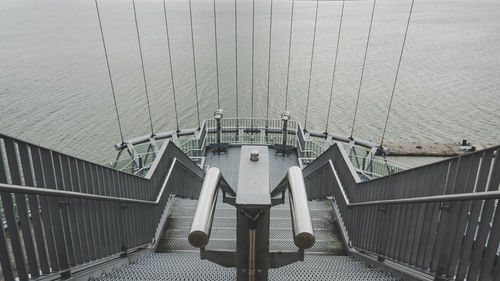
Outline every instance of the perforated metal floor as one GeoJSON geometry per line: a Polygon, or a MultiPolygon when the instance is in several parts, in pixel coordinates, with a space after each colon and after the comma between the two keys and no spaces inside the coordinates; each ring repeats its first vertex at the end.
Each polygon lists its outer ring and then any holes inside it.
{"type": "MultiPolygon", "coordinates": [[[[197,202],[197,200],[175,199],[171,213],[155,254],[139,259],[136,263],[123,267],[102,277],[100,280],[204,280],[236,280],[236,270],[232,268],[226,268],[205,260],[200,260],[199,251],[190,245],[187,240],[188,235],[197,202]]],[[[345,250],[339,234],[338,227],[333,218],[329,203],[325,201],[312,201],[309,205],[313,221],[313,225],[317,241],[314,247],[306,251],[304,262],[298,262],[281,268],[269,270],[269,280],[398,280],[393,277],[360,261],[345,255],[345,250]]],[[[234,250],[236,241],[236,213],[235,208],[227,204],[223,204],[221,198],[219,198],[214,218],[210,241],[206,249],[234,250]]],[[[296,251],[297,247],[293,243],[289,205],[285,204],[271,208],[271,214],[270,247],[271,251],[296,251]]]]}
{"type": "MultiPolygon", "coordinates": [[[[121,268],[99,279],[103,281],[110,280],[172,280],[195,281],[232,281],[236,280],[236,270],[232,268],[226,268],[215,264],[205,260],[200,260],[198,252],[172,252],[174,253],[162,254],[158,253],[142,258],[135,263],[121,268]]],[[[281,281],[284,280],[302,280],[321,281],[344,280],[369,280],[386,281],[398,280],[384,273],[377,269],[371,268],[359,261],[347,256],[339,256],[307,255],[304,262],[295,263],[278,269],[272,269],[269,273],[269,280],[281,281]]]]}

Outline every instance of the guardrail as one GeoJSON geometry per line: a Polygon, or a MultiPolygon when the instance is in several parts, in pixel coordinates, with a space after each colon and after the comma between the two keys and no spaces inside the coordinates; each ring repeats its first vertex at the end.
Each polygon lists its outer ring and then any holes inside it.
{"type": "Polygon", "coordinates": [[[202,170],[172,143],[168,142],[163,145],[145,177],[139,177],[86,161],[0,134],[0,192],[7,229],[0,229],[0,260],[3,275],[6,280],[26,280],[44,275],[60,275],[64,278],[69,277],[72,268],[93,261],[97,261],[118,253],[123,253],[152,242],[169,196],[173,193],[192,198],[197,198],[204,175],[202,170]]]}
{"type": "Polygon", "coordinates": [[[435,280],[492,280],[500,274],[499,258],[500,222],[500,212],[497,206],[500,195],[499,189],[500,177],[500,146],[495,147],[416,168],[410,169],[384,177],[364,182],[361,181],[344,150],[337,143],[304,170],[306,184],[310,199],[332,196],[338,221],[344,231],[345,239],[352,248],[377,256],[382,263],[386,260],[396,263],[400,268],[410,267],[422,273],[434,275],[435,280]]]}
{"type": "MultiPolygon", "coordinates": [[[[314,159],[322,154],[333,144],[332,139],[338,139],[348,142],[348,149],[351,161],[359,170],[363,180],[368,180],[398,172],[407,168],[387,159],[374,156],[375,152],[381,150],[376,144],[358,139],[350,139],[346,137],[312,131],[305,132],[298,121],[289,120],[287,126],[287,135],[286,144],[297,149],[298,156],[302,159],[314,159]],[[370,150],[369,157],[361,156],[370,150]]],[[[135,138],[116,145],[116,148],[127,149],[130,155],[128,159],[116,161],[110,165],[124,171],[139,175],[147,171],[156,156],[155,145],[166,138],[172,138],[185,154],[194,158],[204,157],[208,145],[217,143],[217,120],[209,119],[204,121],[199,129],[185,129],[178,132],[172,131],[157,134],[153,136],[144,136],[135,138]],[[191,137],[179,139],[180,136],[191,137]]],[[[221,129],[220,142],[232,145],[251,144],[271,145],[283,144],[283,121],[278,119],[254,118],[221,118],[221,129]]]]}

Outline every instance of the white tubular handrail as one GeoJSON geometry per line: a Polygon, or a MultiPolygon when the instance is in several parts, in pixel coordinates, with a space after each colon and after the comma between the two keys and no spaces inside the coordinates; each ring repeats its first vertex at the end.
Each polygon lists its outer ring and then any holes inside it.
{"type": "Polygon", "coordinates": [[[294,242],[299,249],[308,249],[315,245],[315,238],[308,203],[308,199],[303,176],[302,171],[298,166],[289,167],[287,174],[284,178],[272,192],[270,196],[275,196],[280,193],[284,193],[287,188],[289,189],[289,197],[292,219],[294,242]]]}
{"type": "Polygon", "coordinates": [[[190,244],[197,248],[203,248],[208,244],[212,225],[213,217],[215,210],[219,187],[223,187],[224,192],[228,192],[235,196],[234,191],[229,186],[223,177],[219,169],[215,167],[212,167],[207,170],[200,194],[198,204],[194,216],[190,232],[188,238],[190,244]]]}

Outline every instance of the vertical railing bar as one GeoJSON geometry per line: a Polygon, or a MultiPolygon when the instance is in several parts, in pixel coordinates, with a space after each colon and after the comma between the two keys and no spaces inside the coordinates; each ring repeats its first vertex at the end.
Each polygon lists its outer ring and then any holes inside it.
{"type": "MultiPolygon", "coordinates": [[[[70,232],[71,240],[73,244],[75,264],[82,264],[83,260],[82,251],[80,242],[81,240],[80,236],[79,223],[76,213],[77,209],[76,200],[70,198],[66,198],[67,202],[66,208],[68,212],[69,220],[70,232]]],[[[69,161],[69,157],[65,155],[60,155],[63,177],[63,184],[64,190],[71,191],[75,191],[75,188],[71,180],[71,170],[69,161]]]]}
{"type": "MultiPolygon", "coordinates": [[[[463,202],[457,201],[459,202],[445,203],[450,205],[445,211],[446,215],[442,216],[442,220],[445,224],[446,229],[444,233],[446,237],[443,243],[437,266],[436,276],[452,276],[449,274],[454,274],[456,268],[451,269],[449,265],[454,263],[452,260],[454,247],[460,247],[463,237],[463,230],[457,234],[458,228],[457,230],[460,210],[462,208],[463,202]]],[[[467,176],[471,169],[471,154],[459,157],[459,164],[455,174],[452,174],[453,177],[451,183],[447,190],[447,194],[463,193],[465,192],[467,176]]]]}
{"type": "MultiPolygon", "coordinates": [[[[432,262],[431,267],[431,272],[436,272],[440,264],[440,257],[444,251],[442,250],[447,251],[446,247],[443,247],[444,243],[449,239],[448,234],[448,225],[449,217],[448,208],[445,204],[447,203],[442,203],[440,209],[440,214],[439,225],[437,235],[435,248],[434,249],[432,262]]],[[[453,193],[457,175],[458,171],[461,167],[461,158],[456,158],[451,161],[447,175],[444,194],[451,194],[453,193]]]]}
{"type": "MultiPolygon", "coordinates": [[[[89,260],[96,260],[97,256],[96,251],[96,246],[98,243],[98,237],[95,236],[96,230],[96,222],[94,213],[95,209],[91,200],[84,200],[83,202],[86,227],[87,235],[87,241],[89,256],[89,260]]],[[[90,189],[91,183],[90,171],[84,161],[77,160],[79,176],[81,190],[85,193],[91,193],[90,189]]]]}
{"type": "MultiPolygon", "coordinates": [[[[42,273],[47,275],[50,271],[47,256],[47,251],[44,240],[43,233],[41,218],[40,213],[40,208],[38,204],[38,197],[35,195],[28,195],[29,204],[31,213],[31,222],[33,226],[33,230],[37,247],[38,253],[38,257],[42,273]]],[[[18,146],[25,184],[28,186],[36,186],[34,180],[32,171],[34,171],[30,161],[28,147],[25,143],[18,143],[18,146]]],[[[38,277],[40,273],[33,275],[33,277],[38,277]]]]}
{"type": "MultiPolygon", "coordinates": [[[[418,267],[420,267],[421,263],[419,264],[420,257],[423,257],[424,253],[423,248],[424,250],[425,241],[428,237],[426,236],[429,235],[428,230],[430,226],[431,220],[430,221],[431,216],[432,204],[426,203],[422,204],[419,204],[419,208],[417,216],[417,223],[415,232],[415,236],[413,244],[409,263],[418,267]]],[[[430,195],[433,191],[432,187],[432,183],[436,177],[439,171],[440,167],[439,165],[433,165],[430,169],[429,174],[426,174],[424,183],[422,188],[420,194],[426,195],[430,195]]]]}
{"type": "MultiPolygon", "coordinates": [[[[365,207],[366,216],[365,214],[366,219],[365,224],[364,223],[366,231],[365,229],[364,247],[370,251],[372,251],[373,250],[371,242],[374,234],[374,227],[373,223],[375,218],[374,217],[376,213],[374,211],[376,207],[375,206],[371,206],[366,208],[365,207]]],[[[375,189],[374,188],[370,188],[370,189],[365,190],[364,195],[365,193],[365,200],[371,200],[372,197],[373,199],[375,189]]]]}
{"type": "MultiPolygon", "coordinates": [[[[80,221],[80,235],[84,237],[81,242],[82,252],[83,256],[83,260],[85,263],[91,260],[91,245],[92,241],[91,236],[90,220],[88,220],[89,215],[88,204],[88,200],[78,200],[77,202],[79,219],[80,221]]],[[[75,190],[78,190],[79,192],[86,193],[86,188],[84,183],[85,179],[80,160],[71,158],[72,176],[72,182],[75,190]]]]}
{"type": "MultiPolygon", "coordinates": [[[[37,261],[35,248],[31,231],[30,222],[28,215],[26,200],[26,196],[23,194],[14,194],[19,221],[21,228],[22,236],[24,243],[23,247],[17,249],[13,248],[14,251],[18,251],[25,252],[29,267],[29,271],[32,276],[37,277],[40,275],[39,269],[37,261]]],[[[16,145],[13,140],[5,138],[4,141],[6,155],[9,167],[12,184],[22,185],[21,178],[21,172],[19,169],[19,164],[16,151],[16,145]]],[[[17,223],[14,228],[18,228],[17,223]]]]}
{"type": "MultiPolygon", "coordinates": [[[[434,251],[436,244],[437,236],[437,232],[439,225],[440,207],[440,203],[431,204],[431,213],[432,215],[430,220],[431,224],[430,223],[429,235],[425,247],[425,251],[423,257],[423,267],[422,269],[426,270],[430,268],[432,264],[432,259],[434,251]]],[[[435,187],[433,189],[437,195],[444,194],[445,190],[446,181],[447,175],[447,171],[449,170],[450,162],[445,162],[440,165],[439,173],[434,183],[433,183],[435,187]]]]}
{"type": "MultiPolygon", "coordinates": [[[[114,246],[114,253],[120,252],[120,245],[121,237],[122,233],[120,233],[119,228],[119,221],[118,217],[119,211],[119,204],[113,201],[112,205],[113,217],[112,222],[113,220],[113,230],[114,234],[113,238],[114,246]]],[[[115,171],[109,169],[107,170],[111,181],[110,188],[111,186],[111,196],[115,197],[119,197],[116,191],[117,189],[118,181],[116,177],[115,171]]]]}
{"type": "MultiPolygon", "coordinates": [[[[78,252],[79,254],[75,257],[78,264],[88,262],[88,253],[86,231],[85,222],[83,212],[82,200],[78,199],[74,199],[71,201],[73,204],[73,210],[75,217],[76,230],[78,231],[78,241],[76,241],[77,245],[78,252]]],[[[68,157],[68,168],[70,172],[70,184],[73,191],[77,192],[81,192],[80,184],[78,177],[78,171],[76,163],[77,160],[71,157],[68,157]]]]}
{"type": "MultiPolygon", "coordinates": [[[[479,221],[479,225],[478,230],[471,257],[471,262],[469,265],[469,272],[466,280],[476,280],[477,276],[478,276],[484,250],[484,246],[486,245],[487,237],[490,230],[490,224],[492,217],[494,206],[495,200],[485,200],[483,208],[481,213],[481,217],[479,221]]],[[[497,190],[499,185],[500,177],[500,148],[497,148],[495,154],[493,165],[489,178],[488,186],[485,191],[490,191],[497,190]]]]}
{"type": "MultiPolygon", "coordinates": [[[[461,201],[459,202],[454,202],[453,206],[456,219],[454,219],[455,223],[450,229],[455,237],[453,245],[451,249],[451,254],[448,258],[447,275],[455,275],[460,257],[465,236],[469,210],[470,210],[471,201],[461,201]]],[[[479,166],[480,156],[479,154],[472,154],[467,157],[469,163],[468,164],[469,168],[464,181],[463,178],[459,178],[457,185],[459,189],[455,189],[455,193],[469,193],[473,192],[479,166]]]]}
{"type": "MultiPolygon", "coordinates": [[[[45,196],[37,196],[41,207],[41,215],[47,248],[50,263],[50,267],[52,271],[59,271],[59,265],[55,242],[55,239],[52,226],[52,219],[50,215],[50,208],[48,198],[45,196]]],[[[37,187],[42,188],[47,185],[47,181],[44,176],[45,172],[44,170],[50,167],[43,168],[43,164],[41,156],[41,152],[40,148],[35,147],[31,147],[31,153],[33,166],[37,187]]]]}
{"type": "MultiPolygon", "coordinates": [[[[484,200],[476,200],[472,202],[470,210],[470,214],[468,224],[468,229],[464,238],[464,242],[463,249],[462,258],[459,265],[457,275],[457,280],[464,280],[471,261],[471,252],[472,254],[474,240],[478,224],[478,221],[483,204],[484,200]]],[[[493,151],[490,150],[483,153],[476,185],[475,192],[483,192],[486,188],[486,186],[493,156],[493,151]]]]}
{"type": "MultiPolygon", "coordinates": [[[[400,261],[401,259],[400,252],[401,248],[402,238],[404,227],[406,212],[406,207],[408,206],[403,205],[399,205],[398,208],[397,224],[398,226],[396,230],[396,238],[394,247],[394,251],[393,258],[396,260],[400,261]]],[[[410,181],[408,177],[404,177],[402,180],[403,184],[399,185],[400,193],[399,191],[399,196],[396,198],[403,198],[407,196],[408,194],[408,185],[410,181]]]]}
{"type": "MultiPolygon", "coordinates": [[[[133,236],[132,227],[133,227],[131,219],[131,204],[127,204],[126,210],[125,208],[124,211],[124,217],[125,221],[124,223],[126,227],[126,231],[127,245],[126,243],[127,249],[131,247],[133,243],[133,236]]],[[[130,190],[131,182],[131,178],[126,178],[125,181],[125,196],[132,199],[131,194],[131,188],[130,190]]]]}
{"type": "MultiPolygon", "coordinates": [[[[120,252],[126,250],[126,240],[127,242],[126,235],[127,235],[125,225],[124,216],[125,204],[118,204],[118,218],[120,238],[119,243],[119,248],[120,252]]],[[[121,197],[125,197],[123,192],[124,186],[124,178],[119,176],[121,175],[117,172],[119,171],[115,171],[118,186],[116,192],[117,196],[121,197]]]]}
{"type": "MultiPolygon", "coordinates": [[[[103,224],[102,233],[103,231],[104,243],[103,247],[105,256],[109,256],[111,254],[110,245],[110,239],[111,239],[109,231],[110,231],[110,224],[108,219],[107,214],[109,214],[109,202],[100,202],[102,212],[100,212],[101,217],[103,224]]],[[[106,195],[107,184],[104,176],[102,167],[96,166],[95,168],[98,182],[97,187],[99,191],[98,191],[100,195],[106,195]]]]}
{"type": "MultiPolygon", "coordinates": [[[[58,261],[60,270],[65,270],[69,269],[69,263],[67,250],[65,241],[63,225],[61,214],[59,206],[58,198],[52,197],[47,197],[54,236],[54,238],[57,254],[58,261]]],[[[41,149],[42,163],[44,169],[45,187],[47,188],[56,187],[55,171],[55,163],[54,163],[51,151],[45,149],[41,149]]],[[[45,225],[45,227],[51,227],[49,226],[45,225]]]]}
{"type": "MultiPolygon", "coordinates": [[[[498,250],[500,237],[500,208],[497,207],[495,210],[494,219],[490,233],[488,238],[488,242],[486,248],[483,260],[484,260],[483,265],[479,277],[479,281],[485,281],[492,280],[494,276],[491,275],[492,271],[495,262],[496,260],[496,267],[499,267],[498,261],[498,257],[496,254],[498,250]]],[[[498,279],[498,275],[496,278],[498,279]]],[[[498,181],[497,184],[498,187],[498,181]]]]}
{"type": "MultiPolygon", "coordinates": [[[[64,240],[66,244],[67,253],[69,261],[69,265],[72,266],[76,265],[74,248],[73,247],[73,242],[70,223],[68,206],[69,204],[69,199],[65,198],[57,198],[58,208],[62,219],[64,234],[64,240]]],[[[52,151],[52,155],[54,166],[54,171],[55,175],[56,183],[55,187],[60,190],[65,190],[66,188],[63,181],[63,175],[61,159],[62,155],[56,152],[52,151]]]]}
{"type": "MultiPolygon", "coordinates": [[[[138,245],[139,243],[140,232],[139,225],[140,220],[137,213],[137,205],[134,204],[132,207],[133,224],[134,236],[133,245],[134,247],[138,245]]],[[[132,182],[132,186],[131,186],[133,194],[133,198],[140,198],[140,196],[138,196],[138,190],[137,179],[134,178],[132,182]]]]}
{"type": "MultiPolygon", "coordinates": [[[[112,209],[111,202],[104,202],[105,213],[104,211],[103,216],[105,221],[106,235],[107,238],[106,243],[106,250],[109,257],[113,252],[113,243],[112,243],[114,239],[113,234],[112,209]]],[[[103,195],[109,196],[110,190],[110,184],[108,175],[106,173],[106,169],[99,167],[100,177],[102,181],[100,183],[100,190],[103,195]]]]}
{"type": "MultiPolygon", "coordinates": [[[[91,201],[91,211],[94,217],[93,221],[95,225],[94,230],[94,235],[96,255],[96,259],[98,259],[106,256],[105,251],[104,245],[105,241],[104,236],[104,228],[101,216],[102,210],[101,202],[95,201],[91,201]]],[[[97,170],[93,164],[87,162],[87,170],[89,179],[87,187],[90,194],[99,194],[98,185],[98,177],[97,170]]]]}
{"type": "MultiPolygon", "coordinates": [[[[402,240],[403,241],[401,253],[401,260],[406,263],[408,263],[410,258],[411,250],[411,242],[413,242],[415,229],[416,224],[417,204],[411,204],[406,207],[407,211],[406,215],[405,224],[402,240]]],[[[426,168],[418,173],[410,175],[411,179],[411,183],[409,186],[409,197],[413,197],[418,196],[418,191],[421,187],[423,180],[424,180],[428,170],[428,166],[426,168]]]]}
{"type": "MultiPolygon", "coordinates": [[[[386,242],[388,237],[389,217],[389,210],[392,206],[388,206],[377,209],[381,216],[380,223],[376,244],[377,242],[377,254],[381,257],[385,257],[386,254],[385,250],[386,242]]],[[[379,184],[382,192],[382,198],[387,198],[390,194],[388,186],[391,186],[392,178],[391,176],[388,180],[387,185],[379,184]]]]}
{"type": "MultiPolygon", "coordinates": [[[[15,280],[14,276],[14,272],[11,261],[10,254],[8,248],[7,241],[4,229],[3,218],[2,219],[0,227],[1,227],[0,234],[0,260],[2,267],[2,271],[5,280],[15,280]]],[[[3,158],[4,158],[2,150],[2,144],[0,141],[0,182],[7,183],[7,179],[6,175],[7,171],[5,170],[3,158]]],[[[1,200],[4,201],[2,197],[6,196],[10,197],[11,195],[7,193],[0,193],[1,200]]],[[[4,210],[4,216],[5,214],[5,208],[4,210]]]]}

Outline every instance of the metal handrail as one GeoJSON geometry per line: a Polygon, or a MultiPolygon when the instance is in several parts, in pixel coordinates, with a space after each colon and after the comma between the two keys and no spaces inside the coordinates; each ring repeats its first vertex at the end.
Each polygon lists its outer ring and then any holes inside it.
{"type": "MultiPolygon", "coordinates": [[[[58,197],[78,199],[82,199],[103,201],[124,203],[128,203],[152,205],[158,205],[162,197],[172,173],[173,169],[177,163],[188,169],[183,163],[174,158],[166,177],[158,194],[155,201],[135,199],[129,198],[100,195],[91,194],[71,191],[67,191],[54,189],[34,187],[11,184],[0,183],[0,192],[13,193],[38,195],[54,197],[58,197]]],[[[201,178],[200,174],[192,173],[201,178]]]]}
{"type": "Polygon", "coordinates": [[[209,241],[216,204],[219,187],[223,189],[224,192],[228,192],[233,196],[237,195],[229,185],[222,175],[220,170],[216,167],[212,167],[207,170],[200,194],[198,204],[194,215],[192,224],[188,239],[191,245],[197,248],[203,248],[207,245],[209,241]]]}
{"type": "Polygon", "coordinates": [[[419,203],[447,202],[456,201],[486,200],[487,199],[500,199],[500,191],[491,191],[468,193],[441,195],[428,196],[408,198],[395,199],[379,200],[368,201],[362,202],[355,202],[351,203],[347,196],[344,188],[337,173],[331,160],[329,160],[329,164],[335,177],[337,183],[341,191],[343,199],[345,202],[347,207],[376,206],[385,205],[399,205],[419,203]]]}
{"type": "Polygon", "coordinates": [[[287,174],[284,178],[272,192],[271,196],[275,196],[283,192],[289,187],[289,197],[293,228],[294,242],[297,247],[301,249],[307,249],[312,247],[315,243],[315,238],[312,225],[312,222],[309,209],[307,195],[302,170],[297,166],[289,167],[287,174]]]}

